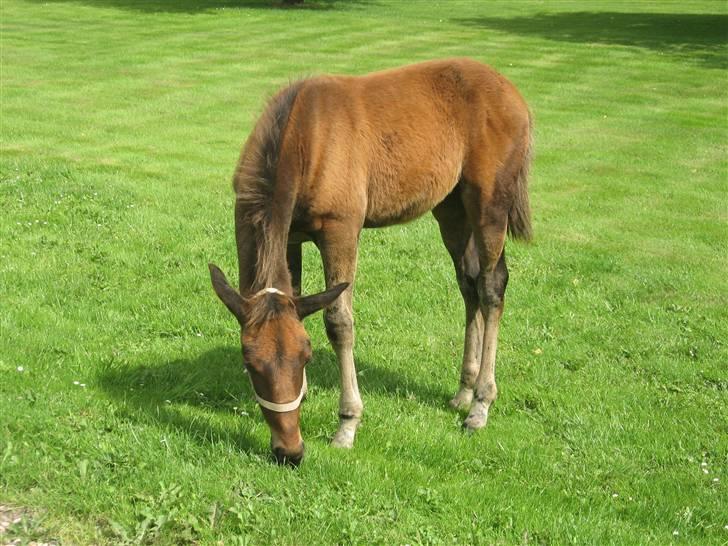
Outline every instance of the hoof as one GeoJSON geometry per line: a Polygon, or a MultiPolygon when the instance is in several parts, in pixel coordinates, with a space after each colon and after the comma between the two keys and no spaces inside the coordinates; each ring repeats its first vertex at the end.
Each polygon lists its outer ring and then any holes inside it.
{"type": "Polygon", "coordinates": [[[488,407],[484,406],[482,402],[477,402],[472,408],[468,416],[463,423],[463,427],[465,431],[471,433],[486,426],[488,417],[488,407]]]}
{"type": "Polygon", "coordinates": [[[340,448],[349,449],[353,447],[357,428],[359,421],[358,419],[350,418],[351,419],[342,420],[337,432],[332,439],[331,444],[333,447],[340,448]]]}
{"type": "Polygon", "coordinates": [[[466,410],[470,408],[472,402],[473,394],[472,389],[463,388],[456,394],[450,402],[451,407],[457,410],[466,410]]]}
{"type": "Polygon", "coordinates": [[[345,449],[349,449],[353,448],[354,438],[349,436],[342,435],[337,433],[331,441],[331,445],[336,448],[345,449]]]}
{"type": "Polygon", "coordinates": [[[472,433],[486,426],[487,420],[482,418],[474,418],[468,417],[464,421],[462,426],[464,431],[468,433],[472,433]]]}

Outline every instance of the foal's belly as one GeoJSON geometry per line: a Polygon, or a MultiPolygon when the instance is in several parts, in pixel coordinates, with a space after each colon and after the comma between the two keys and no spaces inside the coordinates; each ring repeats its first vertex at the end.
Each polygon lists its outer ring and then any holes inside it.
{"type": "Polygon", "coordinates": [[[384,227],[407,222],[415,219],[425,214],[434,208],[447,194],[444,194],[441,199],[434,201],[430,199],[421,199],[416,201],[394,204],[383,209],[381,208],[372,211],[368,211],[364,221],[364,228],[371,228],[384,227]]]}
{"type": "Polygon", "coordinates": [[[382,227],[410,221],[430,211],[443,200],[453,189],[459,180],[460,174],[459,166],[453,164],[441,169],[432,170],[428,172],[413,173],[409,176],[401,178],[375,178],[369,181],[367,206],[364,227],[382,227]]]}

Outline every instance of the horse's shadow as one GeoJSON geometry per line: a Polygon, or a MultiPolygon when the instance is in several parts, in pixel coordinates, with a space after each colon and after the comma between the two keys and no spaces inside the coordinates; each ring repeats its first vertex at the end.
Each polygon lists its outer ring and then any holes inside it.
{"type": "MultiPolygon", "coordinates": [[[[179,358],[160,364],[145,364],[133,367],[108,364],[97,377],[99,386],[116,402],[132,410],[126,417],[162,427],[167,426],[186,434],[199,443],[204,444],[223,442],[237,449],[252,454],[268,453],[267,441],[251,431],[251,427],[235,426],[218,416],[247,413],[248,417],[263,422],[253,398],[251,387],[243,368],[240,347],[231,345],[217,347],[191,358],[179,358]]],[[[411,377],[404,377],[398,372],[357,359],[357,369],[364,379],[359,381],[364,398],[368,392],[385,393],[396,397],[410,392],[421,400],[443,405],[447,399],[445,391],[411,377]]],[[[307,369],[309,384],[317,390],[339,389],[339,373],[336,358],[332,351],[317,349],[307,369]]],[[[332,434],[336,428],[332,421],[332,434]]]]}

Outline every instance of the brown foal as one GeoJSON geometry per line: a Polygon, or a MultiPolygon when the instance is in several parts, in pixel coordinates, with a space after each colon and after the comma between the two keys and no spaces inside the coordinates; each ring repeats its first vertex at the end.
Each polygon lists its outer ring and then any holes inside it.
{"type": "Polygon", "coordinates": [[[457,408],[470,410],[463,426],[471,432],[486,425],[489,407],[496,397],[495,361],[498,330],[508,276],[504,251],[506,235],[529,240],[531,233],[527,180],[532,135],[531,118],[526,103],[511,82],[487,66],[467,58],[432,61],[357,77],[321,76],[294,82],[272,98],[245,145],[234,176],[236,237],[239,263],[239,292],[230,287],[220,269],[210,265],[214,290],[239,321],[245,363],[256,396],[272,434],[271,446],[277,460],[297,464],[303,456],[299,404],[306,388],[305,365],[311,356],[310,342],[301,319],[323,307],[326,332],[338,358],[341,373],[340,422],[332,444],[351,448],[363,409],[354,365],[352,295],[361,228],[386,226],[408,221],[432,210],[454,264],[466,311],[464,352],[459,389],[450,403],[457,408]],[[301,243],[312,240],[321,251],[327,291],[301,298],[301,243]]]}

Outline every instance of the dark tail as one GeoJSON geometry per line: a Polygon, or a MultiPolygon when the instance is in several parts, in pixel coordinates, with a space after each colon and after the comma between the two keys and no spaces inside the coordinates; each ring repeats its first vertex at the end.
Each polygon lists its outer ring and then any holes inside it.
{"type": "Polygon", "coordinates": [[[514,200],[508,215],[508,233],[512,238],[526,241],[530,241],[532,237],[531,215],[528,191],[528,177],[532,153],[533,143],[533,119],[529,111],[529,123],[526,148],[516,180],[514,191],[514,200]]]}

